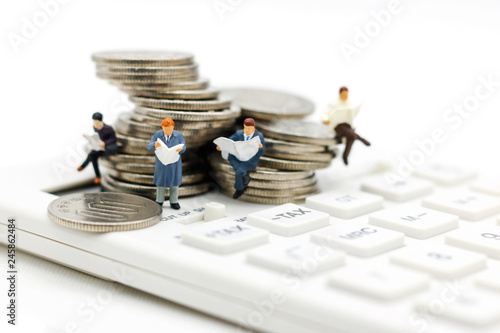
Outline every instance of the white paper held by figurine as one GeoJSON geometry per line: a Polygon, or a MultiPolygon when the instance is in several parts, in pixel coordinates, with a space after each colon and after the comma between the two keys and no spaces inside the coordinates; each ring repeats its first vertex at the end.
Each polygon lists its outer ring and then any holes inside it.
{"type": "Polygon", "coordinates": [[[185,144],[179,144],[175,146],[169,148],[162,140],[158,139],[156,140],[160,143],[160,147],[158,147],[155,151],[155,153],[158,158],[162,164],[166,165],[174,163],[178,161],[180,156],[180,155],[177,151],[178,149],[182,149],[184,145],[185,144]]]}
{"type": "Polygon", "coordinates": [[[91,133],[84,133],[83,136],[87,139],[91,150],[100,151],[104,151],[105,149],[99,145],[100,141],[101,141],[99,136],[98,133],[94,132],[89,132],[91,133]]]}
{"type": "Polygon", "coordinates": [[[259,146],[261,143],[259,136],[255,136],[255,137],[247,141],[234,141],[230,139],[223,137],[218,138],[213,141],[221,150],[222,158],[227,159],[229,154],[234,155],[238,160],[243,161],[247,161],[253,157],[258,152],[259,146]]]}

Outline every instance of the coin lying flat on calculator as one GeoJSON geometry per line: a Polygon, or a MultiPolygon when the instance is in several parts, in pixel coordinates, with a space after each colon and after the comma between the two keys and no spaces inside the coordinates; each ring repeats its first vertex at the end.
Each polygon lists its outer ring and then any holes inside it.
{"type": "Polygon", "coordinates": [[[159,222],[162,212],[161,207],[154,201],[135,195],[120,193],[77,193],[64,196],[56,199],[51,202],[48,207],[48,214],[50,218],[61,225],[75,229],[93,232],[104,232],[133,230],[151,226],[159,222]]]}

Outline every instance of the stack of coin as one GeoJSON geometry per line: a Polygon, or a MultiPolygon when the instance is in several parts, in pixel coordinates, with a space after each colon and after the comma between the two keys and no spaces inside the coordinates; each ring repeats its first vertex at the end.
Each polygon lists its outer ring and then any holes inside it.
{"type": "MultiPolygon", "coordinates": [[[[292,202],[297,203],[304,202],[307,195],[317,193],[318,189],[316,179],[313,171],[295,171],[281,170],[273,168],[263,167],[259,165],[255,170],[249,172],[249,175],[252,179],[243,195],[238,199],[263,204],[271,204],[275,205],[292,202]]],[[[209,159],[213,171],[212,175],[215,179],[223,193],[231,196],[234,191],[235,172],[227,160],[224,160],[219,152],[214,152],[209,159]]]]}
{"type": "MultiPolygon", "coordinates": [[[[309,123],[299,119],[313,112],[315,105],[306,99],[287,93],[268,90],[243,88],[225,90],[220,94],[225,98],[232,98],[234,104],[241,108],[243,117],[251,117],[257,120],[255,128],[265,136],[265,148],[264,155],[260,159],[258,168],[249,174],[252,179],[245,192],[239,199],[260,203],[277,204],[289,202],[303,202],[306,196],[317,192],[316,179],[314,170],[328,167],[335,156],[333,148],[336,143],[333,134],[329,133],[326,127],[318,123],[309,123]]],[[[231,195],[234,191],[234,172],[229,164],[220,157],[220,153],[215,153],[210,162],[214,171],[213,175],[223,192],[231,195]]]]}
{"type": "Polygon", "coordinates": [[[161,129],[161,123],[164,118],[172,118],[175,123],[175,129],[183,134],[186,144],[186,151],[183,155],[183,175],[182,184],[179,190],[179,196],[187,196],[205,192],[209,188],[206,178],[208,168],[195,150],[216,138],[227,134],[240,114],[240,109],[231,106],[231,100],[218,98],[219,93],[216,89],[210,88],[207,80],[198,78],[198,66],[194,61],[194,57],[190,54],[178,52],[144,52],[103,52],[94,54],[92,58],[96,63],[97,76],[107,80],[129,95],[132,102],[136,104],[136,108],[131,112],[121,114],[115,124],[119,146],[119,153],[102,160],[103,164],[108,167],[109,173],[103,179],[103,187],[108,190],[131,193],[154,198],[156,191],[153,181],[155,160],[154,153],[146,150],[147,145],[154,133],[161,129]]]}
{"type": "Polygon", "coordinates": [[[317,123],[312,123],[301,120],[288,119],[257,123],[256,126],[266,139],[266,147],[264,155],[261,159],[259,165],[285,170],[314,170],[328,167],[335,156],[334,147],[336,141],[333,134],[328,132],[327,127],[317,123]]]}

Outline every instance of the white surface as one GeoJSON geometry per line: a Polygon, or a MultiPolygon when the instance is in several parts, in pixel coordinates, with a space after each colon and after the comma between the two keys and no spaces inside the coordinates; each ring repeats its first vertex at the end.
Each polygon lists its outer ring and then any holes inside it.
{"type": "MultiPolygon", "coordinates": [[[[313,119],[317,119],[330,100],[335,99],[339,85],[347,85],[353,98],[360,95],[366,101],[356,122],[357,130],[374,144],[369,149],[355,143],[349,168],[356,168],[357,158],[371,150],[407,170],[409,158],[437,127],[445,132],[446,140],[429,146],[425,162],[437,159],[458,165],[478,168],[497,177],[500,161],[495,151],[480,149],[483,145],[494,147],[499,140],[500,104],[498,86],[467,116],[446,113],[475,93],[481,78],[491,76],[499,82],[498,61],[500,54],[498,47],[500,3],[488,0],[474,1],[401,1],[400,11],[347,62],[339,46],[344,42],[352,44],[358,30],[374,21],[372,13],[387,10],[389,1],[350,1],[221,1],[230,5],[224,13],[215,9],[216,1],[117,1],[68,1],[15,52],[8,39],[8,33],[21,34],[26,19],[30,21],[42,8],[37,0],[14,2],[2,1],[0,12],[3,36],[1,88],[4,93],[0,102],[3,118],[0,127],[2,165],[18,165],[26,169],[26,178],[18,178],[16,186],[28,186],[30,177],[43,167],[31,162],[52,155],[65,157],[55,161],[62,179],[84,159],[83,144],[87,141],[78,134],[92,127],[91,114],[96,111],[104,112],[104,121],[112,124],[120,112],[131,110],[126,96],[96,76],[89,56],[96,51],[122,49],[175,49],[193,52],[200,63],[200,72],[218,86],[255,86],[289,90],[311,98],[318,106],[313,119]],[[52,149],[32,149],[33,157],[25,156],[24,152],[36,137],[36,146],[52,149]]],[[[68,318],[82,324],[83,332],[152,330],[161,326],[180,332],[234,332],[236,328],[187,310],[155,304],[172,304],[133,290],[101,312],[89,323],[75,313],[76,306],[95,296],[105,282],[40,259],[24,260],[24,272],[21,277],[22,323],[40,328],[32,331],[61,331],[68,318]]],[[[331,190],[345,169],[336,160],[335,173],[330,170],[319,171],[322,190],[331,190]]],[[[227,211],[238,211],[232,201],[227,211]]]]}

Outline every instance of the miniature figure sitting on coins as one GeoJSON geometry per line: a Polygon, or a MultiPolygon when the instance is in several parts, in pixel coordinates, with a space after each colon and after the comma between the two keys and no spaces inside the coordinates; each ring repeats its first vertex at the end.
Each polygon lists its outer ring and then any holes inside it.
{"type": "Polygon", "coordinates": [[[156,186],[156,201],[161,207],[165,200],[165,188],[169,187],[169,200],[171,208],[178,210],[180,206],[178,202],[178,191],[182,181],[182,161],[180,156],[187,149],[183,135],[179,132],[174,130],[174,121],[170,118],[164,118],[161,124],[162,129],[156,132],[152,137],[147,147],[147,151],[155,151],[156,155],[154,177],[154,183],[156,186]],[[180,155],[175,160],[171,159],[167,162],[160,160],[159,151],[162,147],[162,143],[166,146],[165,150],[176,146],[180,146],[174,151],[180,155]],[[159,140],[163,141],[160,144],[159,140]]]}
{"type": "MultiPolygon", "coordinates": [[[[107,155],[111,155],[116,153],[118,147],[117,142],[116,133],[112,127],[103,123],[103,116],[100,112],[96,112],[92,115],[93,123],[93,127],[95,132],[97,133],[100,140],[92,148],[86,159],[82,164],[77,170],[82,171],[91,161],[95,172],[96,179],[94,180],[95,184],[99,184],[101,181],[101,175],[99,170],[98,161],[99,157],[107,155]]],[[[88,141],[92,143],[92,138],[90,137],[88,141]]]]}
{"type": "Polygon", "coordinates": [[[357,134],[352,127],[352,123],[359,111],[361,105],[352,105],[348,100],[348,89],[345,87],[341,87],[339,91],[339,99],[329,104],[327,111],[323,114],[322,119],[323,124],[328,125],[330,130],[335,133],[338,142],[341,142],[344,137],[346,140],[343,156],[344,165],[348,165],[348,158],[353,144],[355,140],[359,140],[367,146],[371,145],[369,141],[366,140],[357,134]]]}
{"type": "MultiPolygon", "coordinates": [[[[232,197],[235,199],[239,198],[245,191],[251,179],[247,173],[248,171],[256,168],[259,162],[260,158],[264,153],[265,145],[264,136],[255,129],[255,121],[251,118],[245,118],[243,125],[243,130],[236,131],[229,139],[236,142],[241,141],[249,141],[254,138],[258,138],[260,141],[256,153],[248,159],[243,159],[241,160],[232,153],[229,154],[227,159],[233,168],[235,173],[235,182],[234,187],[236,190],[232,197]]],[[[221,152],[221,148],[217,145],[217,150],[221,152]]]]}

